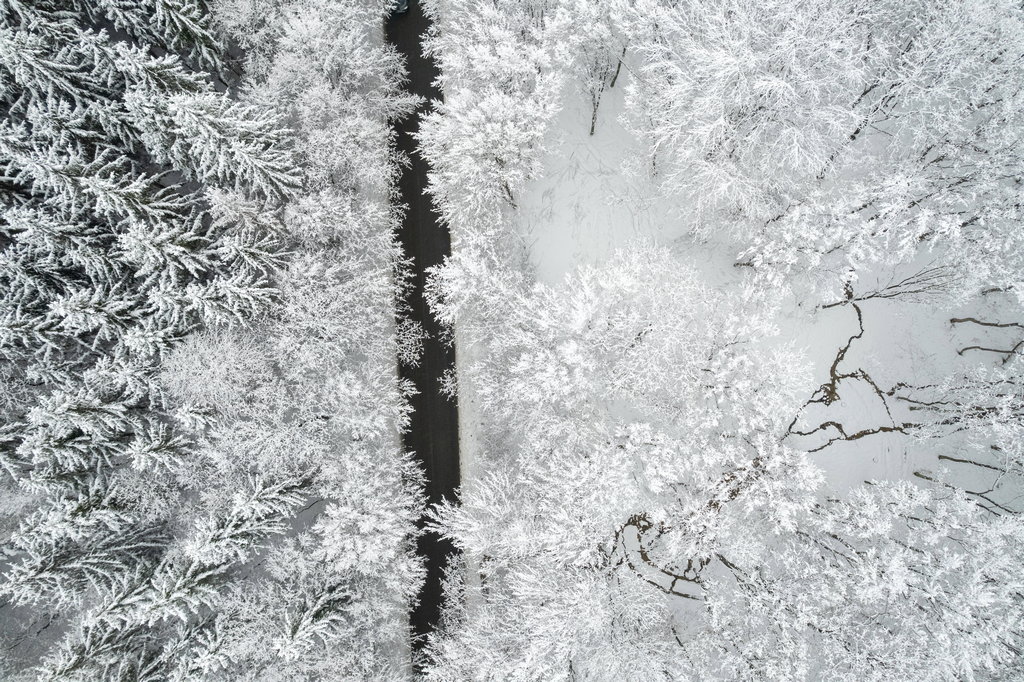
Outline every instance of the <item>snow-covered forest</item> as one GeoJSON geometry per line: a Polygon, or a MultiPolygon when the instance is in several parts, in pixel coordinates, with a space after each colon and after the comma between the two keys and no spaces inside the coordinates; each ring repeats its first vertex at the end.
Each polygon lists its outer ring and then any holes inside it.
{"type": "Polygon", "coordinates": [[[1024,5],[1008,0],[411,0],[257,0],[0,0],[0,598],[0,680],[161,680],[829,681],[1023,680],[1024,660],[1024,5]],[[425,455],[409,436],[438,427],[412,410],[419,399],[458,402],[458,450],[425,455]],[[417,169],[398,147],[398,124],[412,120],[437,220],[422,220],[402,179],[417,169]],[[433,342],[453,345],[456,364],[433,377],[445,390],[427,396],[410,378],[433,342]],[[460,462],[460,489],[438,504],[428,502],[434,456],[460,462]],[[425,26],[415,38],[440,75],[421,74],[387,36],[425,26]],[[455,547],[438,588],[419,540],[433,532],[455,547]],[[451,240],[450,256],[435,265],[412,257],[410,238],[451,240]],[[409,621],[434,589],[442,612],[427,636],[414,636],[409,621]],[[417,321],[409,301],[424,300],[443,331],[432,336],[417,321]],[[414,84],[440,88],[433,102],[412,94],[414,84]]]}
{"type": "Polygon", "coordinates": [[[395,323],[396,290],[405,275],[394,232],[399,209],[392,190],[397,167],[388,123],[416,105],[402,90],[402,60],[380,40],[385,1],[266,2],[34,0],[4,3],[0,36],[0,72],[5,119],[2,125],[2,376],[3,552],[1,677],[6,680],[402,679],[406,614],[422,569],[412,552],[413,520],[421,514],[420,474],[398,438],[408,412],[394,364],[416,351],[416,331],[395,323]]]}

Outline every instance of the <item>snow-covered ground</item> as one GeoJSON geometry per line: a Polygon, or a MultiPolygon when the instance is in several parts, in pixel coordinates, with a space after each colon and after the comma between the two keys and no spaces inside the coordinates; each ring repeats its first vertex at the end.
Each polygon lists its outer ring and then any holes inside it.
{"type": "Polygon", "coordinates": [[[519,202],[518,231],[528,250],[536,278],[543,283],[556,284],[577,265],[602,263],[617,249],[639,239],[667,246],[684,234],[681,225],[671,219],[671,208],[639,169],[626,173],[647,158],[647,152],[623,125],[624,92],[629,76],[624,69],[614,88],[607,90],[603,96],[594,135],[589,134],[591,114],[589,102],[570,85],[564,91],[562,108],[552,127],[550,144],[541,176],[528,184],[519,202]]]}

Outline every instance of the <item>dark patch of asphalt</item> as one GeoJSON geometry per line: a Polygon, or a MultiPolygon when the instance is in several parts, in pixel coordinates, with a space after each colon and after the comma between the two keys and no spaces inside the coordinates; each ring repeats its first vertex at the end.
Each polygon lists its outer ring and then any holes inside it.
{"type": "MultiPolygon", "coordinates": [[[[428,165],[418,154],[414,135],[418,129],[420,115],[429,108],[431,99],[441,100],[442,94],[433,84],[438,72],[436,65],[422,53],[421,41],[430,23],[418,3],[413,0],[408,12],[388,19],[385,28],[386,38],[405,56],[409,78],[408,89],[427,100],[415,114],[396,124],[398,149],[410,157],[411,165],[404,169],[399,185],[402,199],[407,208],[399,236],[406,258],[412,258],[414,273],[413,286],[407,298],[412,318],[421,324],[427,333],[420,364],[416,368],[400,367],[400,375],[413,381],[418,391],[411,401],[414,410],[409,430],[404,439],[405,446],[416,455],[426,475],[428,501],[456,500],[460,477],[457,404],[439,393],[443,373],[454,367],[454,347],[442,340],[442,330],[431,314],[424,296],[427,268],[440,264],[450,253],[450,237],[446,227],[442,225],[426,190],[428,165]]],[[[417,550],[426,560],[427,578],[411,616],[415,649],[422,646],[424,638],[437,625],[442,600],[441,585],[444,567],[455,550],[452,544],[430,533],[420,536],[417,550]]]]}

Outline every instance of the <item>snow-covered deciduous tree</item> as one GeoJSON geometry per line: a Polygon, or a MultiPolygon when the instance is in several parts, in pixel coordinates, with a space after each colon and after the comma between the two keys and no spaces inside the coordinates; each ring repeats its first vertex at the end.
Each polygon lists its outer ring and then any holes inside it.
{"type": "MultiPolygon", "coordinates": [[[[434,308],[444,322],[458,326],[462,343],[475,343],[477,363],[460,369],[483,413],[480,460],[458,503],[441,505],[435,512],[435,527],[454,541],[464,558],[450,569],[443,626],[430,641],[428,679],[470,679],[486,669],[488,679],[957,679],[1012,670],[1019,666],[1021,601],[1018,571],[1024,529],[1017,515],[940,481],[884,482],[856,488],[842,500],[830,494],[817,467],[785,438],[806,382],[800,354],[774,340],[772,302],[748,289],[732,294],[710,291],[665,250],[635,247],[599,267],[581,267],[557,287],[539,285],[473,258],[454,257],[434,280],[434,308]]],[[[949,417],[959,409],[946,399],[924,409],[936,411],[935,428],[968,428],[979,437],[984,429],[949,417]]],[[[1005,383],[994,394],[1012,411],[1005,383]]],[[[970,414],[982,421],[996,414],[986,408],[970,414]]]]}
{"type": "Polygon", "coordinates": [[[843,136],[856,126],[857,118],[844,101],[864,78],[860,37],[854,29],[868,20],[845,4],[819,2],[797,7],[783,3],[728,2],[711,7],[698,2],[671,3],[654,1],[638,3],[632,16],[633,47],[641,57],[640,73],[630,86],[630,101],[636,112],[633,121],[638,133],[648,140],[661,181],[694,197],[697,229],[713,230],[719,227],[708,219],[718,208],[726,212],[739,209],[770,218],[779,194],[785,196],[821,170],[834,150],[844,145],[843,136]]]}
{"type": "Polygon", "coordinates": [[[903,264],[928,248],[957,269],[959,293],[971,293],[986,285],[1018,290],[1021,252],[1018,196],[1022,155],[1019,142],[1023,13],[1017,3],[1001,0],[973,0],[950,3],[747,3],[669,3],[653,0],[632,6],[634,45],[643,62],[631,88],[632,125],[650,144],[658,175],[667,191],[684,191],[694,209],[688,218],[697,234],[729,231],[742,251],[740,259],[777,285],[789,272],[813,272],[830,288],[840,287],[871,266],[903,264]]]}
{"type": "Polygon", "coordinates": [[[260,398],[274,383],[274,369],[265,350],[249,331],[215,330],[191,335],[168,354],[162,366],[161,377],[168,393],[178,403],[215,411],[229,417],[235,417],[242,413],[252,413],[252,405],[260,403],[260,398]]]}
{"type": "Polygon", "coordinates": [[[995,517],[958,491],[937,487],[923,489],[906,481],[869,484],[853,491],[845,500],[831,499],[816,507],[796,532],[754,562],[721,557],[722,573],[709,581],[710,636],[686,639],[686,648],[707,660],[705,675],[727,679],[736,677],[853,680],[976,679],[1019,668],[1022,612],[1019,568],[1024,548],[1024,527],[1017,516],[995,517]]]}
{"type": "Polygon", "coordinates": [[[434,22],[424,47],[437,63],[445,96],[423,119],[419,135],[422,152],[431,165],[430,190],[434,202],[448,224],[459,226],[456,238],[482,247],[488,243],[483,236],[501,232],[501,213],[514,205],[525,182],[536,175],[550,121],[557,112],[571,57],[567,48],[575,5],[557,0],[519,0],[494,4],[436,0],[424,3],[434,22]]]}
{"type": "MultiPolygon", "coordinates": [[[[213,477],[230,481],[251,470],[282,479],[312,471],[309,503],[292,519],[295,532],[265,551],[265,571],[234,585],[219,604],[217,633],[224,677],[244,677],[259,669],[266,679],[334,677],[357,679],[402,679],[409,610],[423,578],[414,550],[416,522],[422,512],[422,475],[400,440],[408,421],[408,385],[397,378],[397,358],[416,362],[420,331],[400,318],[399,295],[409,276],[395,234],[400,214],[393,205],[398,169],[391,122],[410,113],[419,100],[403,91],[404,66],[394,48],[380,41],[380,22],[392,8],[390,2],[335,1],[258,3],[227,0],[213,3],[214,16],[233,41],[248,48],[244,106],[282,111],[296,131],[295,150],[303,168],[303,189],[284,206],[282,238],[289,251],[288,261],[277,273],[278,298],[272,316],[256,330],[211,337],[196,342],[209,361],[201,369],[187,361],[183,345],[175,371],[164,375],[191,413],[209,412],[213,423],[203,431],[205,461],[186,473],[192,481],[213,477]],[[213,396],[191,387],[194,370],[212,373],[231,396],[222,410],[213,396]],[[214,365],[220,337],[225,340],[230,362],[214,365]],[[245,374],[249,382],[242,393],[234,377],[245,374]]],[[[250,215],[247,203],[231,202],[229,214],[250,215]]],[[[214,508],[216,494],[205,502],[214,508]]]]}
{"type": "MultiPolygon", "coordinates": [[[[922,446],[937,450],[938,463],[961,476],[942,476],[944,480],[961,481],[968,472],[967,480],[978,480],[986,484],[961,485],[983,507],[994,513],[1020,513],[1020,504],[1016,500],[1024,471],[1024,390],[1018,362],[1006,368],[993,369],[983,366],[955,374],[936,384],[913,386],[902,382],[890,391],[910,415],[907,431],[921,441],[922,446]]],[[[918,476],[930,479],[938,477],[938,473],[921,471],[918,476]]]]}
{"type": "MultiPolygon", "coordinates": [[[[814,402],[836,403],[838,382],[859,383],[881,401],[907,446],[932,450],[950,467],[971,466],[1002,486],[997,493],[921,469],[912,481],[869,484],[837,499],[795,439],[808,360],[775,339],[772,292],[814,283],[810,308],[860,307],[870,301],[945,303],[985,288],[1018,294],[1021,250],[1019,230],[1021,7],[1010,0],[967,0],[958,3],[673,1],[476,3],[436,0],[430,48],[438,59],[447,101],[429,117],[420,142],[434,167],[431,190],[455,237],[454,255],[432,274],[432,308],[459,343],[460,365],[450,384],[465,399],[472,458],[460,500],[435,509],[433,525],[463,552],[449,572],[442,627],[429,641],[428,679],[872,679],[1008,679],[1019,669],[1021,525],[1009,498],[1019,496],[1015,457],[1020,424],[1014,363],[1020,347],[1006,346],[1001,373],[961,374],[942,384],[886,384],[840,365],[865,325],[842,347],[814,402]],[[534,285],[502,235],[516,221],[518,196],[540,170],[540,152],[566,85],[575,79],[594,104],[624,46],[630,75],[627,126],[651,147],[649,170],[700,240],[729,240],[749,284],[713,291],[663,250],[636,249],[597,267],[576,269],[560,286],[534,285]],[[528,100],[532,121],[516,108],[528,100]]],[[[833,421],[812,432],[838,428],[844,439],[872,443],[833,421]]]]}
{"type": "Polygon", "coordinates": [[[464,488],[460,505],[443,505],[436,522],[481,572],[478,593],[459,614],[458,593],[450,594],[451,626],[433,640],[434,674],[440,679],[487,664],[499,679],[595,677],[619,669],[628,678],[660,670],[676,656],[669,599],[701,600],[701,573],[722,551],[740,551],[786,529],[812,505],[821,476],[804,455],[785,446],[785,415],[794,411],[802,377],[796,351],[771,344],[770,305],[743,304],[741,297],[713,294],[664,249],[638,248],[620,254],[604,267],[579,269],[561,287],[527,286],[498,274],[460,269],[456,261],[441,271],[435,308],[444,321],[458,325],[465,341],[480,344],[478,364],[462,368],[489,419],[482,473],[464,488]]]}
{"type": "Polygon", "coordinates": [[[572,46],[572,72],[576,79],[577,86],[588,99],[591,108],[590,135],[595,134],[602,97],[607,89],[615,86],[622,68],[622,61],[627,49],[626,41],[621,32],[621,24],[615,3],[611,0],[602,0],[598,2],[575,5],[573,15],[574,26],[571,30],[571,35],[574,39],[572,46]]]}

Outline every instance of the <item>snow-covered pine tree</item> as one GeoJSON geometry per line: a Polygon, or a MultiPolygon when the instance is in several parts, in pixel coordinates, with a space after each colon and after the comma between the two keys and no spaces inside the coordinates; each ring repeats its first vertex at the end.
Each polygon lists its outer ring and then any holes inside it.
{"type": "MultiPolygon", "coordinates": [[[[299,184],[281,120],[270,110],[239,105],[214,87],[226,73],[219,55],[225,50],[210,28],[201,0],[148,0],[134,4],[107,0],[28,0],[4,4],[0,12],[0,339],[3,490],[18,490],[39,509],[19,508],[24,520],[6,543],[0,567],[5,629],[11,633],[25,620],[76,626],[76,607],[157,565],[167,546],[167,528],[181,523],[183,492],[173,480],[194,447],[165,410],[163,391],[154,380],[162,356],[188,333],[206,324],[234,324],[262,314],[273,297],[270,279],[280,260],[279,205],[299,184]]],[[[25,667],[33,665],[44,638],[12,653],[25,667]]]]}
{"type": "Polygon", "coordinates": [[[86,613],[81,626],[72,632],[43,665],[45,678],[73,680],[118,679],[112,672],[127,667],[137,672],[154,667],[153,674],[166,673],[178,665],[176,654],[188,653],[175,626],[196,627],[198,623],[211,623],[219,602],[221,586],[228,580],[231,569],[257,549],[262,541],[285,530],[282,521],[304,498],[309,482],[300,478],[271,483],[255,478],[250,481],[248,489],[237,493],[226,510],[215,517],[200,519],[189,539],[174,551],[168,552],[157,562],[144,563],[134,572],[124,574],[101,592],[102,597],[98,605],[86,613]]]}
{"type": "Polygon", "coordinates": [[[149,560],[166,545],[166,537],[159,527],[142,525],[135,515],[111,498],[104,480],[93,479],[90,490],[79,492],[75,500],[68,497],[48,501],[44,507],[21,521],[19,531],[7,541],[20,558],[7,572],[4,589],[15,605],[28,604],[42,608],[67,608],[77,606],[88,588],[109,588],[116,575],[128,573],[149,560]]]}

